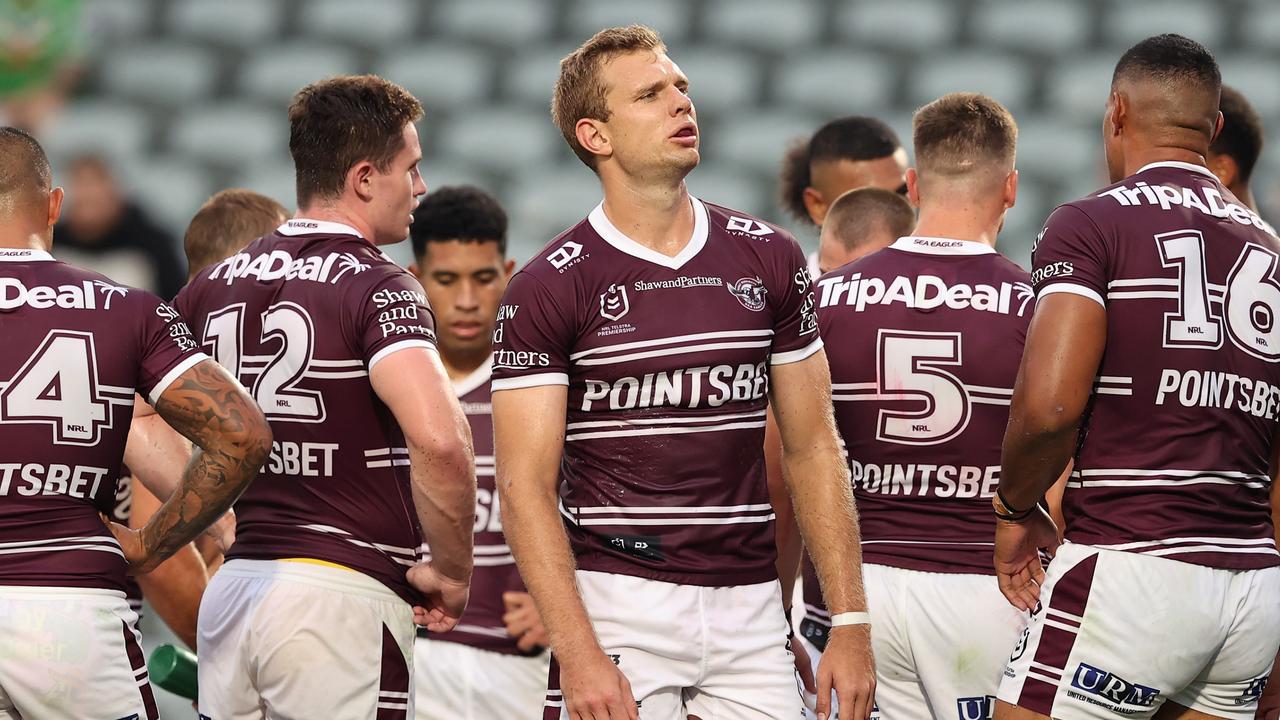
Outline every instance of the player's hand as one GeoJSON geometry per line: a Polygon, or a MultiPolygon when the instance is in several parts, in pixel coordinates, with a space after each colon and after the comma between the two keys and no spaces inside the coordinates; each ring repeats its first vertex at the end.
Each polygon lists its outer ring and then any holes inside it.
{"type": "Polygon", "coordinates": [[[818,668],[816,712],[819,720],[826,720],[831,717],[831,698],[833,689],[838,700],[840,720],[869,720],[873,708],[876,683],[870,626],[863,624],[832,628],[818,668]]]}
{"type": "Polygon", "coordinates": [[[549,646],[549,637],[530,594],[523,592],[504,592],[503,597],[506,612],[503,616],[503,621],[509,635],[517,640],[517,647],[523,652],[529,652],[549,646]]]}
{"type": "Polygon", "coordinates": [[[811,659],[805,646],[798,638],[792,637],[789,644],[794,657],[795,672],[799,683],[799,690],[806,708],[812,711],[816,710],[816,700],[817,686],[815,681],[811,659]]]}
{"type": "Polygon", "coordinates": [[[1033,611],[1039,601],[1041,586],[1044,580],[1044,571],[1038,550],[1046,547],[1051,553],[1057,548],[1059,541],[1058,531],[1052,519],[1042,507],[1038,506],[1027,518],[1017,522],[1012,522],[996,518],[994,565],[1001,591],[1011,604],[1024,611],[1033,611]]]}
{"type": "Polygon", "coordinates": [[[469,593],[470,582],[453,579],[440,573],[429,563],[419,563],[408,570],[406,574],[409,584],[427,597],[425,606],[414,607],[414,622],[433,632],[447,632],[456,626],[467,604],[469,593]]]}
{"type": "Polygon", "coordinates": [[[129,566],[130,573],[137,575],[144,574],[154,569],[159,563],[159,559],[155,558],[151,550],[145,546],[141,529],[134,529],[112,521],[105,515],[100,514],[103,523],[115,538],[120,547],[129,566]]]}
{"type": "Polygon", "coordinates": [[[559,659],[561,686],[566,710],[571,720],[639,720],[638,709],[629,683],[619,667],[597,647],[594,651],[568,654],[564,659],[568,662],[559,659]]]}

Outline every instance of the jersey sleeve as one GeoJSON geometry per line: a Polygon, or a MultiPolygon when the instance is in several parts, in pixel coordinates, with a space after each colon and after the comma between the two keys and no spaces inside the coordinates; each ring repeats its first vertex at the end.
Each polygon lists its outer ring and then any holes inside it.
{"type": "Polygon", "coordinates": [[[514,276],[504,294],[495,331],[492,392],[548,385],[567,385],[574,328],[562,310],[568,303],[558,303],[550,291],[540,280],[525,271],[514,276]]]}
{"type": "Polygon", "coordinates": [[[798,243],[792,238],[786,237],[788,246],[775,271],[776,277],[767,291],[776,298],[774,335],[770,359],[770,365],[780,365],[799,361],[808,358],[820,350],[823,344],[818,331],[818,321],[813,283],[807,260],[798,243]]]}
{"type": "Polygon", "coordinates": [[[172,307],[149,293],[133,290],[144,297],[137,303],[142,319],[138,376],[135,387],[153,405],[174,381],[191,367],[208,358],[200,349],[197,341],[183,317],[172,307]]]}
{"type": "Polygon", "coordinates": [[[1106,301],[1108,247],[1102,232],[1085,212],[1071,205],[1063,205],[1051,214],[1033,250],[1033,268],[1032,279],[1037,299],[1056,293],[1071,293],[1092,299],[1105,307],[1106,301]]]}
{"type": "Polygon", "coordinates": [[[362,292],[349,295],[353,299],[345,310],[351,324],[354,348],[370,372],[378,362],[397,351],[417,347],[437,351],[437,342],[433,315],[421,285],[407,272],[388,266],[373,283],[362,292]]]}

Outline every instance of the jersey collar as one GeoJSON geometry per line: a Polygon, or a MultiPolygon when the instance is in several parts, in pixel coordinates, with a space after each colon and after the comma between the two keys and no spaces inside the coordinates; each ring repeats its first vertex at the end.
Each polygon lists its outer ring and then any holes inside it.
{"type": "Polygon", "coordinates": [[[282,235],[289,236],[312,234],[352,235],[363,239],[363,235],[353,227],[340,223],[302,218],[294,218],[287,221],[278,228],[277,232],[282,235]]]}
{"type": "Polygon", "coordinates": [[[940,255],[978,255],[993,254],[997,251],[991,246],[984,243],[957,239],[920,236],[905,236],[900,238],[890,246],[894,249],[921,254],[940,255]]]}
{"type": "Polygon", "coordinates": [[[493,355],[490,355],[479,367],[466,377],[452,382],[453,389],[457,397],[461,398],[466,395],[489,382],[492,374],[493,355]]]}
{"type": "Polygon", "coordinates": [[[37,262],[54,261],[55,259],[51,254],[43,250],[11,248],[4,248],[0,250],[0,261],[7,262],[37,262]]]}
{"type": "Polygon", "coordinates": [[[1206,167],[1194,164],[1177,161],[1158,161],[1145,165],[1135,172],[1134,175],[1140,174],[1150,169],[1163,168],[1170,168],[1186,170],[1198,173],[1217,180],[1216,175],[1206,167]]]}
{"type": "Polygon", "coordinates": [[[616,228],[606,215],[603,208],[603,201],[589,214],[588,219],[594,230],[609,244],[621,252],[651,263],[675,270],[679,269],[699,253],[706,244],[709,224],[706,209],[702,202],[695,197],[690,196],[694,213],[695,223],[692,235],[686,246],[674,257],[661,254],[635,241],[616,228]]]}

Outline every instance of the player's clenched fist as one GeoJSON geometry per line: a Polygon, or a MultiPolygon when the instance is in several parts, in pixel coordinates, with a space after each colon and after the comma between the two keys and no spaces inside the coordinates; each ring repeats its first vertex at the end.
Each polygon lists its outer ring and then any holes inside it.
{"type": "Polygon", "coordinates": [[[414,566],[407,571],[407,579],[412,586],[427,597],[425,607],[414,608],[414,620],[417,625],[423,626],[433,632],[447,632],[456,626],[466,606],[469,597],[470,581],[452,579],[440,573],[429,563],[422,563],[414,566]]]}
{"type": "Polygon", "coordinates": [[[601,651],[583,653],[577,657],[559,658],[561,687],[570,720],[639,720],[638,708],[633,696],[630,684],[618,666],[601,651]]]}
{"type": "Polygon", "coordinates": [[[820,720],[828,720],[831,716],[831,695],[835,691],[842,720],[869,720],[874,702],[876,680],[870,625],[862,624],[833,628],[818,667],[818,700],[816,712],[820,720]]]}

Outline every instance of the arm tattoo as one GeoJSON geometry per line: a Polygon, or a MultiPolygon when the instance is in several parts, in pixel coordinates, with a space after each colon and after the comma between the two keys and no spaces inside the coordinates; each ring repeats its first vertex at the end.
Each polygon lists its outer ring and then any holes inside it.
{"type": "Polygon", "coordinates": [[[143,541],[157,563],[185,545],[222,515],[247,487],[267,458],[271,443],[270,429],[259,408],[225,372],[212,361],[207,360],[194,366],[178,378],[160,397],[155,407],[164,420],[197,446],[179,487],[143,530],[143,541]]]}

